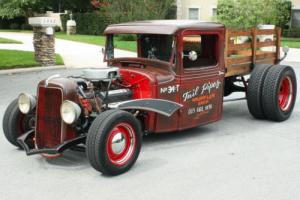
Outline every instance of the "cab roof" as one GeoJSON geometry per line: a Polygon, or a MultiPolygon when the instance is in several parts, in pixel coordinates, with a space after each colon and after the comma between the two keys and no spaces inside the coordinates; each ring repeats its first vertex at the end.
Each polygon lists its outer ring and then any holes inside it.
{"type": "Polygon", "coordinates": [[[150,21],[140,21],[124,23],[119,24],[115,24],[108,26],[104,32],[104,34],[159,34],[172,35],[174,34],[178,31],[182,29],[194,29],[209,30],[213,30],[223,28],[225,28],[223,24],[211,22],[203,22],[195,20],[154,20],[150,21]]]}

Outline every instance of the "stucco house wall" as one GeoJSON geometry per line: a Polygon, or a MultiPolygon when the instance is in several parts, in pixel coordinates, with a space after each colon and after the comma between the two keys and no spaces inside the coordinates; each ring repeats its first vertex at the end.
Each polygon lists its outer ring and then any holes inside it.
{"type": "Polygon", "coordinates": [[[177,0],[177,19],[192,19],[204,21],[212,21],[213,17],[216,13],[217,4],[218,0],[177,0]]]}

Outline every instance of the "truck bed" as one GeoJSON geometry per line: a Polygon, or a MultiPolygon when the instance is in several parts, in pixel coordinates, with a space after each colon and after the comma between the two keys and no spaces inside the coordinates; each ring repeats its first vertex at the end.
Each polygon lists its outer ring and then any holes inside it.
{"type": "Polygon", "coordinates": [[[225,63],[226,73],[226,77],[245,75],[250,74],[255,64],[273,64],[277,63],[280,58],[281,34],[281,28],[269,29],[260,29],[254,28],[252,29],[240,31],[238,30],[233,30],[227,29],[226,32],[225,63]]]}

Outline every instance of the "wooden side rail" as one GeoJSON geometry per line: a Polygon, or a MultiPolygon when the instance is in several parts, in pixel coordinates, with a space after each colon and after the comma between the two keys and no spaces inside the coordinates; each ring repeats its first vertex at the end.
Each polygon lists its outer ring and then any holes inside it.
{"type": "Polygon", "coordinates": [[[226,71],[226,77],[233,76],[241,75],[245,75],[251,73],[254,64],[272,64],[277,63],[280,57],[281,35],[281,28],[269,29],[260,29],[254,28],[249,30],[233,30],[227,29],[226,32],[225,62],[226,71]]]}

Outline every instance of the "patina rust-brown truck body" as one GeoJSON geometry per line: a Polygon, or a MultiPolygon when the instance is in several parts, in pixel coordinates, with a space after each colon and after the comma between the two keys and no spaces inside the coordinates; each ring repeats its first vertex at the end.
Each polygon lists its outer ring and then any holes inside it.
{"type": "Polygon", "coordinates": [[[223,98],[234,92],[245,92],[249,111],[255,118],[282,121],[288,119],[292,112],[295,101],[297,88],[295,73],[291,67],[280,65],[280,29],[262,30],[256,28],[240,31],[226,29],[222,24],[190,21],[163,20],[126,23],[108,26],[105,32],[107,40],[104,56],[109,68],[103,69],[91,69],[83,70],[83,75],[79,77],[65,77],[53,76],[39,83],[36,95],[20,94],[19,98],[10,104],[4,117],[3,126],[5,135],[11,143],[26,150],[28,155],[39,153],[47,157],[56,157],[61,155],[64,150],[79,145],[86,149],[87,156],[92,166],[97,170],[106,174],[115,175],[128,171],[135,162],[140,152],[143,134],[179,131],[221,120],[223,105],[223,98]],[[137,52],[131,57],[124,57],[118,49],[118,35],[128,35],[136,39],[137,52]]]}

